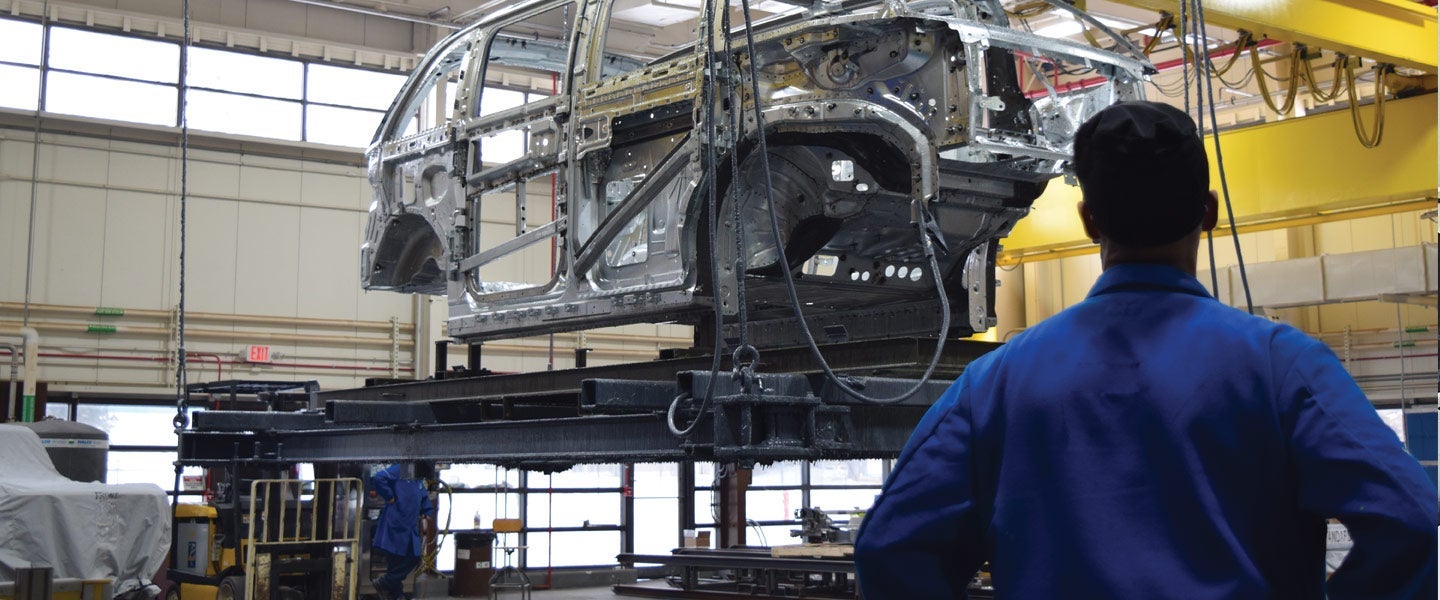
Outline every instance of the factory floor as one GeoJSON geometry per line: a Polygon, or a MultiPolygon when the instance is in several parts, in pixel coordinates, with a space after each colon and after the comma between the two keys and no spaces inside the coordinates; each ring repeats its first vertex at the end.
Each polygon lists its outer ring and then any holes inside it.
{"type": "MultiPolygon", "coordinates": [[[[551,590],[537,590],[532,592],[532,599],[537,600],[622,600],[634,596],[621,596],[613,593],[610,585],[596,587],[566,588],[551,590]]],[[[641,582],[640,585],[662,589],[673,589],[661,580],[652,582],[641,582]]],[[[507,593],[498,596],[498,600],[520,599],[519,593],[507,593]]],[[[474,600],[458,598],[454,600],[474,600]]],[[[682,598],[678,595],[673,598],[682,598]]]]}

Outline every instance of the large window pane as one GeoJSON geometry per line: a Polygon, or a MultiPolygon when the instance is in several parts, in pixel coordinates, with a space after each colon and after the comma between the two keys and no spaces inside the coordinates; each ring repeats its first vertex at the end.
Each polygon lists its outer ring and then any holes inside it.
{"type": "Polygon", "coordinates": [[[635,521],[634,525],[636,552],[643,554],[667,554],[679,543],[678,522],[678,502],[675,498],[655,499],[645,499],[637,498],[635,502],[635,521]]]}
{"type": "Polygon", "coordinates": [[[38,99],[39,72],[37,68],[20,67],[5,65],[0,65],[0,107],[13,108],[27,110],[35,110],[38,99]]]}
{"type": "MultiPolygon", "coordinates": [[[[528,549],[527,566],[532,569],[542,568],[546,566],[591,566],[616,564],[616,557],[620,549],[620,532],[612,531],[603,532],[569,532],[548,534],[544,532],[531,532],[528,536],[528,549]]],[[[494,560],[497,566],[505,564],[504,553],[497,553],[494,560]]]]}
{"type": "Polygon", "coordinates": [[[155,446],[173,446],[177,444],[177,438],[173,430],[172,420],[176,413],[174,407],[80,404],[77,408],[76,421],[105,430],[109,435],[110,446],[134,445],[155,446]]]}
{"type": "Polygon", "coordinates": [[[761,491],[751,490],[747,491],[746,504],[747,518],[756,521],[784,521],[796,519],[794,512],[803,506],[801,490],[797,490],[761,491]]]}
{"type": "MultiPolygon", "coordinates": [[[[41,34],[42,30],[40,24],[8,19],[0,19],[0,61],[38,65],[41,57],[41,34]]],[[[4,76],[0,76],[0,81],[8,81],[4,76]]]]}
{"type": "MultiPolygon", "coordinates": [[[[174,471],[173,463],[177,457],[175,451],[161,452],[112,451],[108,454],[107,483],[111,484],[128,483],[151,483],[168,492],[174,489],[174,471]]],[[[191,469],[186,473],[199,474],[198,469],[191,469]]]]}
{"type": "Polygon", "coordinates": [[[307,108],[305,140],[311,142],[361,148],[367,147],[373,139],[384,112],[309,105],[307,108]]]}
{"type": "Polygon", "coordinates": [[[310,64],[307,82],[307,101],[382,110],[387,109],[406,80],[404,75],[381,73],[356,69],[310,64]]]}
{"type": "Polygon", "coordinates": [[[528,526],[533,529],[541,529],[552,526],[557,527],[577,527],[595,525],[618,525],[620,521],[620,508],[621,498],[618,493],[604,494],[560,493],[553,494],[531,493],[528,499],[528,526]]]}
{"type": "Polygon", "coordinates": [[[205,48],[190,48],[187,86],[207,88],[301,100],[304,89],[304,64],[298,61],[258,56],[205,48]]]}
{"type": "Polygon", "coordinates": [[[53,68],[87,72],[169,83],[177,83],[179,68],[179,45],[174,43],[58,27],[51,27],[49,65],[53,68]]]}
{"type": "Polygon", "coordinates": [[[64,73],[52,72],[47,79],[47,97],[45,110],[57,113],[175,127],[177,108],[176,88],[170,86],[140,83],[64,73]]]}
{"type": "Polygon", "coordinates": [[[817,461],[811,464],[811,476],[810,481],[812,485],[873,485],[878,486],[883,483],[883,468],[882,461],[878,459],[869,460],[837,461],[817,461]]]}
{"type": "Polygon", "coordinates": [[[46,404],[45,417],[52,417],[59,420],[69,420],[69,405],[63,403],[51,402],[46,404]]]}
{"type": "Polygon", "coordinates": [[[189,127],[201,130],[299,141],[300,137],[302,104],[296,102],[259,98],[199,90],[189,90],[188,95],[187,113],[189,127]]]}
{"type": "Polygon", "coordinates": [[[643,463],[635,465],[634,486],[634,493],[636,498],[676,498],[678,491],[678,482],[680,466],[675,463],[643,463]]]}

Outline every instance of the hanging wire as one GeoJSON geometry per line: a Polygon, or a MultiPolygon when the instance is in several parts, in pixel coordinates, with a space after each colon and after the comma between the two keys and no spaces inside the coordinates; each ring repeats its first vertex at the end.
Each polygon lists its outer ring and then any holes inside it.
{"type": "MultiPolygon", "coordinates": [[[[748,325],[748,305],[746,289],[747,254],[745,250],[745,231],[739,192],[740,175],[737,148],[732,148],[729,154],[732,184],[728,186],[727,201],[731,204],[735,251],[734,269],[737,295],[737,319],[738,339],[732,360],[736,375],[741,373],[741,356],[747,356],[754,363],[759,361],[759,353],[749,344],[748,325]]],[[[731,39],[731,17],[728,0],[720,19],[726,59],[720,63],[724,65],[725,95],[732,109],[729,113],[733,118],[728,120],[738,142],[744,120],[739,118],[742,99],[736,94],[731,64],[729,58],[732,54],[731,39]]],[[[751,47],[747,60],[753,66],[754,55],[751,47]]],[[[768,165],[768,156],[761,156],[762,161],[768,165]]],[[[758,107],[758,94],[755,99],[758,107]]],[[[776,244],[782,243],[778,238],[776,244]]],[[[781,268],[789,267],[782,264],[781,268]]],[[[802,320],[801,327],[805,327],[802,320]]]]}
{"type": "MultiPolygon", "coordinates": [[[[28,216],[26,268],[22,327],[29,327],[30,321],[32,290],[32,279],[34,263],[34,249],[39,179],[39,162],[43,116],[42,112],[46,101],[46,89],[45,80],[48,76],[48,47],[50,4],[49,0],[45,0],[42,7],[39,76],[32,145],[32,167],[28,216]]],[[[33,359],[29,356],[24,356],[27,362],[33,359]]],[[[32,358],[38,361],[38,357],[32,358]]]]}
{"type": "Polygon", "coordinates": [[[1358,139],[1365,148],[1376,148],[1381,142],[1383,134],[1386,96],[1384,84],[1384,77],[1389,68],[1388,64],[1375,64],[1374,69],[1376,76],[1374,92],[1374,125],[1373,132],[1366,132],[1360,112],[1360,108],[1354,65],[1347,61],[1345,68],[1345,76],[1347,84],[1347,92],[1354,129],[1358,139]]]}
{"type": "Polygon", "coordinates": [[[180,131],[180,189],[179,202],[178,297],[176,371],[177,414],[174,423],[177,433],[188,425],[186,410],[188,406],[187,392],[185,331],[186,297],[186,268],[188,181],[188,97],[186,91],[189,67],[188,56],[191,38],[190,0],[183,0],[183,41],[181,45],[181,61],[180,78],[181,97],[179,117],[180,131]]]}
{"type": "Polygon", "coordinates": [[[1309,89],[1313,99],[1317,102],[1327,102],[1338,98],[1345,88],[1345,81],[1342,77],[1343,66],[1348,60],[1345,55],[1337,53],[1332,64],[1330,91],[1326,92],[1322,91],[1317,78],[1314,73],[1311,59],[1305,59],[1302,64],[1303,72],[1309,84],[1309,89]]]}
{"type": "MultiPolygon", "coordinates": [[[[1246,309],[1249,314],[1255,314],[1247,272],[1235,220],[1221,146],[1212,85],[1206,85],[1204,104],[1208,106],[1211,125],[1211,130],[1216,164],[1221,183],[1224,203],[1246,303],[1246,309]]],[[[1204,9],[1201,0],[1192,0],[1194,8],[1194,17],[1201,40],[1206,38],[1206,26],[1204,20],[1204,9]]],[[[1208,54],[1201,54],[1202,59],[1209,63],[1208,54]]],[[[1206,84],[1206,77],[1199,80],[1206,84]]],[[[1212,277],[1215,270],[1212,264],[1212,277]]]]}
{"type": "Polygon", "coordinates": [[[709,151],[702,151],[702,161],[706,171],[707,199],[708,250],[714,313],[712,360],[709,380],[695,419],[688,425],[682,428],[676,424],[676,414],[680,403],[690,400],[690,395],[682,393],[674,398],[667,409],[666,424],[670,432],[677,437],[689,436],[704,418],[714,391],[721,365],[724,340],[723,321],[724,315],[721,296],[717,238],[719,232],[717,187],[718,179],[715,155],[718,151],[715,108],[716,86],[714,47],[714,5],[717,0],[704,0],[705,8],[702,18],[702,77],[701,102],[704,107],[701,128],[701,146],[709,144],[709,151]]]}
{"type": "Polygon", "coordinates": [[[1264,70],[1259,57],[1257,46],[1251,46],[1249,50],[1253,70],[1266,76],[1256,78],[1260,90],[1260,94],[1267,106],[1273,111],[1280,114],[1288,114],[1293,108],[1298,94],[1299,84],[1302,77],[1300,64],[1304,60],[1298,47],[1291,50],[1290,57],[1289,76],[1281,81],[1289,84],[1283,102],[1277,106],[1272,97],[1266,80],[1270,76],[1264,70]]]}
{"type": "MultiPolygon", "coordinates": [[[[1188,116],[1191,110],[1190,77],[1195,76],[1197,108],[1197,133],[1203,145],[1204,129],[1203,110],[1199,110],[1200,104],[1201,77],[1204,67],[1199,57],[1207,55],[1202,48],[1200,52],[1193,52],[1190,46],[1193,43],[1199,44],[1199,37],[1192,32],[1188,41],[1184,32],[1191,27],[1190,0],[1181,0],[1180,12],[1181,16],[1177,37],[1183,51],[1181,61],[1185,81],[1184,102],[1184,110],[1188,116]],[[1192,59],[1194,63],[1193,69],[1191,63],[1192,59]]],[[[1218,298],[1219,294],[1218,281],[1213,234],[1212,230],[1205,232],[1211,284],[1211,294],[1218,298]]]]}
{"type": "Polygon", "coordinates": [[[927,230],[930,214],[926,207],[919,206],[915,223],[923,252],[930,268],[930,273],[935,282],[940,304],[941,324],[932,358],[920,380],[909,389],[889,398],[871,398],[854,389],[839,377],[824,358],[806,322],[780,234],[773,193],[773,188],[769,162],[764,119],[755,60],[755,45],[749,0],[741,0],[741,9],[744,20],[748,72],[757,138],[757,147],[763,179],[765,199],[779,267],[785,282],[788,298],[800,330],[814,359],[824,372],[828,380],[848,395],[862,402],[873,404],[896,404],[911,397],[928,383],[942,355],[951,320],[949,299],[944,286],[934,247],[927,230]]]}

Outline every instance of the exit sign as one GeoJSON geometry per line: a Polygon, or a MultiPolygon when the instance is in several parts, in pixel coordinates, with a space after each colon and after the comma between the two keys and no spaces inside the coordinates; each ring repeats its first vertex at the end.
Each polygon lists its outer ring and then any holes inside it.
{"type": "Polygon", "coordinates": [[[247,354],[246,361],[253,363],[267,363],[271,362],[271,348],[267,345],[249,345],[247,354]]]}

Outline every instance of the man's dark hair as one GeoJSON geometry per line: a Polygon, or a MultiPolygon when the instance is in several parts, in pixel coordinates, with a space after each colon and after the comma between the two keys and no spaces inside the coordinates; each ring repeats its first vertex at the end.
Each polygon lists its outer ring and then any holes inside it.
{"type": "Polygon", "coordinates": [[[1182,111],[1166,104],[1150,102],[1123,102],[1104,109],[1080,126],[1074,138],[1074,169],[1095,225],[1107,238],[1121,245],[1138,248],[1158,246],[1178,240],[1197,229],[1204,217],[1209,188],[1209,169],[1203,141],[1197,134],[1195,123],[1182,111]]]}

